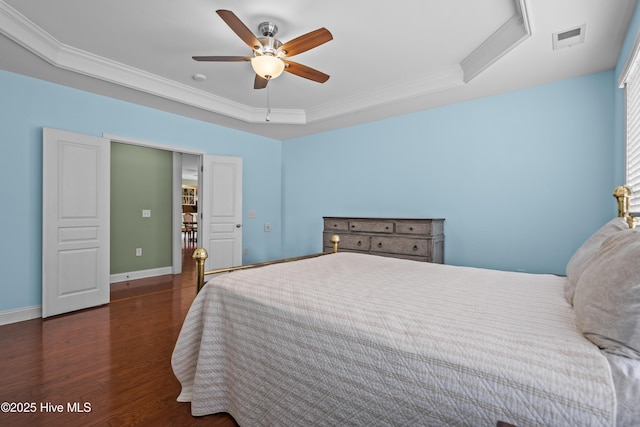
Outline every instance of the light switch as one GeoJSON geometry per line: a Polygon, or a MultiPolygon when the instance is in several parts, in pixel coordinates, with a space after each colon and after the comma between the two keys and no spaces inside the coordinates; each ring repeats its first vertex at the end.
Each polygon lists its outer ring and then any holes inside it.
{"type": "Polygon", "coordinates": [[[147,218],[151,217],[151,210],[145,209],[146,210],[142,210],[142,216],[143,218],[147,218]]]}

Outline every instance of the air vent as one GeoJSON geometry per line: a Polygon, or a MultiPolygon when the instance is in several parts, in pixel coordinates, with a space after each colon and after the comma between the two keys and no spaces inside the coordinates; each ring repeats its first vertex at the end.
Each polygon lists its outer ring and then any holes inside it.
{"type": "Polygon", "coordinates": [[[566,47],[568,47],[583,43],[585,38],[585,34],[586,24],[581,25],[581,26],[564,31],[553,34],[553,49],[556,50],[566,47]]]}

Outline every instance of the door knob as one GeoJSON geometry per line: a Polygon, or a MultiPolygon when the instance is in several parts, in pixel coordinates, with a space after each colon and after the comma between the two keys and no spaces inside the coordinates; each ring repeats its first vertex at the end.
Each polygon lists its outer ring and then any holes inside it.
{"type": "Polygon", "coordinates": [[[236,224],[236,228],[241,228],[242,224],[236,224]]]}

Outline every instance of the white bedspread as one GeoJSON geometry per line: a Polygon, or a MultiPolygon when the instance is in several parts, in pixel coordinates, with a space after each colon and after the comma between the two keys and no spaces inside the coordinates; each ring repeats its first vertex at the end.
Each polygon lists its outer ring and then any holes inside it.
{"type": "Polygon", "coordinates": [[[598,349],[576,330],[573,312],[562,295],[565,278],[424,263],[350,253],[339,253],[308,260],[231,273],[215,278],[206,285],[195,300],[184,323],[173,354],[172,366],[183,388],[178,400],[191,402],[193,416],[228,411],[241,426],[382,425],[442,425],[493,426],[500,420],[521,426],[596,426],[615,425],[616,400],[608,362],[598,349]]]}

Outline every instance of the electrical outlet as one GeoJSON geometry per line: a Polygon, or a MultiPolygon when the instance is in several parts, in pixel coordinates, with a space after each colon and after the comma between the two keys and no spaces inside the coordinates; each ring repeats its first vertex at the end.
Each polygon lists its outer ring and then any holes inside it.
{"type": "Polygon", "coordinates": [[[142,210],[142,217],[145,218],[150,218],[151,216],[151,210],[147,209],[143,209],[145,210],[142,210]]]}
{"type": "Polygon", "coordinates": [[[136,248],[136,252],[135,252],[137,257],[143,256],[142,255],[142,248],[136,248]]]}
{"type": "Polygon", "coordinates": [[[248,248],[244,248],[243,251],[243,255],[248,255],[248,248]]]}
{"type": "Polygon", "coordinates": [[[270,232],[271,230],[271,224],[269,223],[265,223],[264,226],[264,231],[266,232],[270,232]]]}

